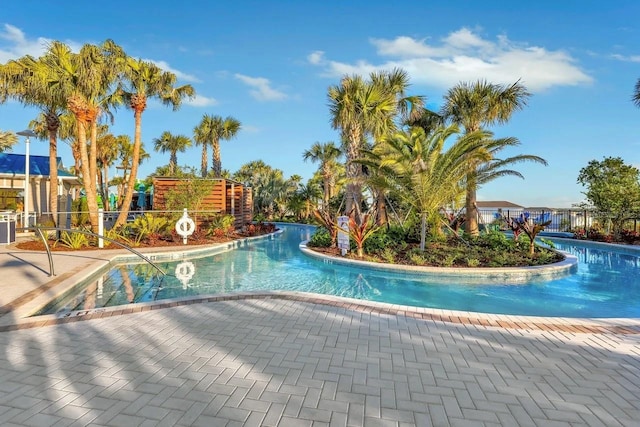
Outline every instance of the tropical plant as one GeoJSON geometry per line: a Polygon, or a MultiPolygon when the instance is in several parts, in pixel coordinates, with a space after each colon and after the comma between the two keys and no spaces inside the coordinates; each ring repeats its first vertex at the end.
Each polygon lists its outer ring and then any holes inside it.
{"type": "Polygon", "coordinates": [[[17,141],[17,137],[13,132],[9,132],[1,131],[0,129],[0,153],[6,151],[10,151],[12,147],[17,141]]]}
{"type": "Polygon", "coordinates": [[[372,134],[378,135],[384,133],[394,125],[391,118],[397,102],[386,94],[382,88],[364,80],[361,76],[356,75],[343,77],[339,85],[330,87],[328,91],[328,95],[333,128],[341,130],[341,138],[345,146],[347,187],[346,192],[346,213],[360,208],[362,166],[355,161],[360,155],[360,151],[367,135],[372,134]]]}
{"type": "Polygon", "coordinates": [[[304,161],[311,160],[309,161],[319,163],[319,170],[322,177],[323,189],[323,200],[322,209],[328,209],[329,200],[332,196],[332,189],[335,184],[337,162],[342,153],[340,149],[335,146],[333,142],[329,142],[325,143],[315,142],[310,149],[304,151],[303,156],[304,161]]]}
{"type": "Polygon", "coordinates": [[[518,218],[514,218],[503,216],[508,225],[514,232],[514,238],[517,239],[518,233],[515,231],[518,230],[525,233],[529,241],[529,255],[533,257],[535,249],[535,239],[539,233],[553,221],[550,220],[542,222],[537,222],[530,219],[528,213],[524,213],[518,218]]]}
{"type": "Polygon", "coordinates": [[[135,125],[133,150],[131,162],[131,170],[126,188],[122,209],[115,225],[121,225],[125,223],[128,215],[129,207],[133,198],[134,188],[136,180],[142,144],[141,131],[142,115],[147,106],[148,98],[156,98],[164,105],[172,107],[175,112],[186,97],[193,98],[196,92],[191,85],[176,86],[177,78],[174,73],[161,70],[157,65],[144,60],[127,57],[125,61],[120,68],[123,72],[124,80],[120,82],[118,93],[124,101],[126,106],[133,110],[135,125]]]}
{"type": "Polygon", "coordinates": [[[364,255],[364,250],[363,250],[365,242],[381,228],[375,224],[375,223],[368,213],[364,214],[364,215],[359,223],[355,217],[355,213],[351,213],[349,216],[349,235],[356,245],[357,251],[357,256],[362,259],[364,255]]]}
{"type": "MultiPolygon", "coordinates": [[[[463,127],[466,133],[472,133],[480,130],[484,127],[507,122],[515,111],[522,109],[526,104],[527,99],[530,95],[522,84],[518,81],[511,85],[497,85],[480,80],[473,83],[461,83],[449,90],[445,97],[445,103],[440,114],[446,119],[463,127]]],[[[492,161],[493,157],[488,157],[475,165],[469,171],[466,178],[466,198],[465,202],[466,212],[466,224],[467,232],[473,236],[478,235],[478,214],[476,204],[476,196],[478,187],[477,174],[477,168],[484,162],[492,161]]]]}
{"type": "Polygon", "coordinates": [[[634,93],[632,99],[633,103],[638,107],[640,107],[640,77],[635,84],[634,93]]]}
{"type": "Polygon", "coordinates": [[[220,146],[220,140],[229,140],[234,138],[241,128],[241,123],[236,119],[230,116],[223,119],[221,116],[213,116],[205,114],[200,123],[194,130],[194,135],[197,143],[202,146],[202,165],[201,172],[203,177],[207,175],[207,170],[206,149],[207,145],[211,145],[213,153],[212,156],[212,169],[214,177],[220,178],[222,173],[222,168],[220,146]]]}
{"type": "Polygon", "coordinates": [[[119,76],[120,64],[125,55],[121,48],[110,39],[98,46],[89,44],[84,45],[77,54],[72,52],[70,48],[63,43],[55,41],[50,44],[42,60],[48,70],[47,83],[48,90],[58,92],[65,100],[67,109],[74,115],[80,151],[83,182],[86,193],[92,231],[97,233],[98,225],[97,209],[98,209],[96,184],[94,179],[97,175],[97,121],[101,115],[109,115],[109,109],[118,104],[119,100],[114,94],[113,90],[119,76]],[[87,133],[90,137],[87,144],[87,133]]]}
{"type": "Polygon", "coordinates": [[[187,136],[181,135],[174,135],[168,131],[164,131],[159,138],[154,139],[154,150],[164,153],[170,152],[169,171],[170,176],[173,176],[177,167],[177,152],[184,152],[191,145],[191,141],[187,136]]]}
{"type": "Polygon", "coordinates": [[[64,91],[58,86],[54,86],[49,84],[53,72],[42,58],[36,59],[28,55],[12,61],[0,66],[0,79],[9,83],[5,87],[5,96],[15,99],[24,105],[39,108],[44,119],[44,132],[49,141],[49,210],[52,214],[52,220],[57,222],[58,184],[57,141],[60,122],[60,116],[65,108],[67,99],[64,91]]]}
{"type": "Polygon", "coordinates": [[[230,236],[235,230],[234,224],[235,222],[235,216],[228,214],[224,215],[216,215],[210,219],[208,234],[212,234],[218,237],[226,236],[230,236]]]}
{"type": "Polygon", "coordinates": [[[326,229],[330,236],[330,247],[336,247],[337,243],[337,235],[338,231],[337,224],[337,218],[331,214],[328,210],[314,210],[313,213],[314,218],[319,222],[324,229],[326,229]]]}
{"type": "Polygon", "coordinates": [[[489,132],[476,132],[459,137],[445,152],[444,148],[448,139],[459,134],[458,126],[453,125],[436,129],[432,134],[426,135],[423,129],[416,127],[407,132],[396,132],[372,150],[365,153],[365,157],[358,161],[372,168],[377,168],[380,179],[377,183],[397,193],[403,202],[417,211],[421,218],[420,249],[424,251],[428,222],[432,233],[439,233],[442,218],[439,213],[442,207],[446,206],[458,197],[461,192],[464,178],[473,163],[488,157],[488,153],[482,149],[482,141],[491,136],[489,132]]]}
{"type": "Polygon", "coordinates": [[[155,216],[150,213],[145,213],[144,215],[136,217],[132,224],[127,224],[132,233],[132,240],[134,245],[137,246],[144,240],[153,239],[158,239],[166,230],[169,224],[169,222],[167,218],[155,216]]]}
{"type": "Polygon", "coordinates": [[[77,250],[89,246],[89,240],[87,235],[82,233],[75,232],[71,232],[63,231],[60,236],[60,239],[55,242],[54,245],[59,245],[72,249],[77,250]]]}

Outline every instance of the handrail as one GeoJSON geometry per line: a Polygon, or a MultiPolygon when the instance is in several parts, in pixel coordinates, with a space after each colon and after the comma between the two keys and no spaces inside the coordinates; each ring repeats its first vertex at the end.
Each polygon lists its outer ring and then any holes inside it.
{"type": "Polygon", "coordinates": [[[150,259],[141,253],[128,246],[108,237],[97,234],[90,231],[78,229],[72,229],[60,227],[47,227],[33,226],[31,227],[25,227],[17,229],[21,231],[32,230],[37,230],[42,239],[49,258],[50,272],[49,276],[54,276],[54,269],[53,258],[47,240],[41,230],[65,231],[68,232],[77,232],[83,234],[92,236],[106,240],[119,246],[127,250],[141,258],[152,266],[164,276],[167,274],[150,259]]]}

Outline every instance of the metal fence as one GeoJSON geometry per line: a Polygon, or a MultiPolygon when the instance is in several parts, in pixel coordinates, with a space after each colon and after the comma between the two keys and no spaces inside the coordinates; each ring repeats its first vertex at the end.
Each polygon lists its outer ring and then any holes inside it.
{"type": "Polygon", "coordinates": [[[525,216],[530,220],[537,223],[546,222],[550,220],[551,222],[545,229],[546,231],[557,232],[570,232],[579,229],[589,228],[592,224],[593,218],[588,211],[568,210],[537,210],[515,209],[479,209],[479,223],[485,226],[494,225],[503,228],[505,226],[503,218],[519,219],[525,216]]]}

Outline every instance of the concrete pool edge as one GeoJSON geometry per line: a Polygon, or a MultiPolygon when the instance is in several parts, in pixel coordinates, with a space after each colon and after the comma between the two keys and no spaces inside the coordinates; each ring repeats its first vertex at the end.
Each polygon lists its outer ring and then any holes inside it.
{"type": "MultiPolygon", "coordinates": [[[[60,254],[54,253],[54,257],[58,255],[82,257],[90,260],[80,268],[77,267],[66,271],[56,268],[57,274],[38,288],[6,304],[3,311],[0,315],[0,327],[32,318],[35,313],[54,299],[61,297],[75,287],[97,275],[102,271],[110,267],[123,263],[145,263],[146,261],[122,249],[106,249],[98,251],[94,250],[88,251],[66,252],[60,254]]],[[[137,250],[152,261],[173,261],[188,258],[196,258],[221,253],[239,248],[251,241],[267,239],[271,239],[284,231],[280,229],[270,234],[247,237],[228,242],[199,246],[150,247],[137,250]]]]}
{"type": "Polygon", "coordinates": [[[546,265],[526,267],[479,268],[465,267],[440,267],[414,266],[394,264],[387,264],[343,258],[327,255],[314,251],[307,246],[305,242],[301,242],[299,248],[304,255],[321,260],[326,263],[366,268],[381,271],[418,274],[422,276],[455,279],[471,280],[474,284],[491,283],[498,281],[511,281],[515,283],[523,283],[533,280],[549,280],[564,277],[574,272],[578,264],[578,258],[563,251],[564,261],[546,265]]]}
{"type": "Polygon", "coordinates": [[[335,296],[289,291],[269,291],[267,292],[251,292],[208,295],[132,304],[124,306],[107,307],[68,313],[61,315],[46,315],[22,319],[10,324],[0,324],[0,332],[43,327],[137,313],[151,310],[166,309],[195,304],[233,302],[260,299],[275,299],[323,305],[353,311],[378,315],[400,316],[426,321],[528,331],[547,331],[577,334],[640,334],[640,319],[612,318],[587,319],[579,318],[545,317],[492,314],[441,309],[434,309],[375,302],[335,296]]]}

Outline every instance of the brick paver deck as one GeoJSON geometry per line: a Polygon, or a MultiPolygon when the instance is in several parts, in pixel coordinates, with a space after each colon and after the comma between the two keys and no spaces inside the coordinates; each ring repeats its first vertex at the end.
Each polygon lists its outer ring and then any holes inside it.
{"type": "Polygon", "coordinates": [[[593,331],[568,328],[566,321],[558,321],[555,327],[528,326],[526,320],[497,316],[468,322],[459,317],[439,318],[433,313],[408,312],[385,305],[364,306],[312,298],[266,297],[222,300],[170,307],[148,306],[145,310],[123,315],[114,311],[105,311],[47,326],[32,323],[25,329],[0,332],[0,425],[74,425],[127,426],[131,425],[234,426],[407,426],[452,425],[637,426],[640,419],[640,335],[634,327],[593,331]]]}

